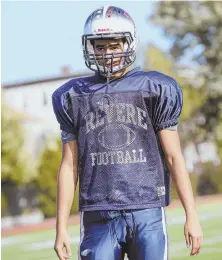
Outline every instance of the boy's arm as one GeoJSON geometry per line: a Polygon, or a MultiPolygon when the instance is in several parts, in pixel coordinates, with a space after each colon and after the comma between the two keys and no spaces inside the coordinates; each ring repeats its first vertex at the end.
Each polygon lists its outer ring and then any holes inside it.
{"type": "Polygon", "coordinates": [[[191,184],[188,171],[186,167],[185,161],[182,154],[178,132],[177,131],[163,130],[159,132],[160,142],[167,160],[172,179],[175,184],[177,192],[185,211],[186,215],[186,221],[184,229],[184,233],[186,240],[187,246],[189,247],[192,240],[192,246],[191,255],[198,254],[202,245],[203,236],[201,226],[200,227],[197,211],[195,205],[191,184]]]}
{"type": "Polygon", "coordinates": [[[78,166],[78,156],[77,141],[73,139],[73,141],[63,144],[62,155],[62,160],[58,171],[57,186],[57,204],[56,227],[56,239],[54,248],[60,260],[64,260],[68,258],[71,254],[70,243],[67,231],[68,221],[69,216],[71,208],[78,179],[77,164],[78,166]],[[64,246],[66,249],[66,254],[64,254],[62,250],[64,246]]]}

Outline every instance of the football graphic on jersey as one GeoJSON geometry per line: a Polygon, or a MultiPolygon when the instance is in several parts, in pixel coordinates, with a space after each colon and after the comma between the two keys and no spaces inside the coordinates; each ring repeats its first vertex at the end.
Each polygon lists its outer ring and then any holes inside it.
{"type": "Polygon", "coordinates": [[[132,143],[135,139],[136,135],[134,131],[127,126],[123,124],[109,124],[99,132],[98,136],[98,140],[101,145],[105,148],[115,150],[122,149],[126,147],[132,143]]]}

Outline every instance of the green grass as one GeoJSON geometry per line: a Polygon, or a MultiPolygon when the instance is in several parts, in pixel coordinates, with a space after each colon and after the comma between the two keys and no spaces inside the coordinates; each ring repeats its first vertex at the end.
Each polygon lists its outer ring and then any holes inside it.
{"type": "MultiPolygon", "coordinates": [[[[2,247],[2,259],[5,260],[45,260],[43,259],[52,260],[58,259],[53,249],[55,234],[55,230],[47,230],[20,235],[16,235],[6,238],[15,243],[6,245],[4,237],[2,247]],[[35,247],[39,245],[39,249],[35,247]],[[43,248],[44,245],[47,248],[43,248]]],[[[222,203],[220,204],[213,204],[198,206],[198,212],[202,218],[201,223],[204,233],[204,239],[205,243],[199,255],[195,257],[195,259],[208,260],[222,260],[222,220],[221,222],[222,203]]],[[[182,222],[172,224],[169,220],[168,229],[170,244],[170,260],[183,260],[190,259],[189,254],[191,250],[186,248],[183,233],[183,219],[182,222]]],[[[177,220],[184,215],[183,209],[176,209],[172,210],[168,210],[167,215],[169,219],[173,217],[177,220]]],[[[76,237],[78,240],[79,234],[79,226],[69,226],[69,234],[76,237]]],[[[72,258],[70,259],[76,260],[78,259],[77,255],[78,243],[72,243],[72,258]]]]}

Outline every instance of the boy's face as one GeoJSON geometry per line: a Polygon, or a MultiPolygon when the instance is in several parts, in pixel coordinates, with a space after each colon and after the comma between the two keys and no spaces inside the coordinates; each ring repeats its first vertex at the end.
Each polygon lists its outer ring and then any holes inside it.
{"type": "MultiPolygon", "coordinates": [[[[94,49],[94,53],[97,55],[110,54],[114,53],[119,53],[123,52],[124,48],[124,44],[122,39],[113,40],[115,39],[105,40],[102,39],[98,40],[94,40],[94,45],[93,43],[94,49]]],[[[113,66],[117,66],[120,65],[121,57],[117,57],[113,59],[113,66]]],[[[105,65],[106,67],[110,67],[111,65],[111,59],[109,58],[107,59],[105,59],[105,65]]],[[[99,65],[102,65],[103,67],[103,59],[99,59],[101,60],[98,60],[99,65]]]]}

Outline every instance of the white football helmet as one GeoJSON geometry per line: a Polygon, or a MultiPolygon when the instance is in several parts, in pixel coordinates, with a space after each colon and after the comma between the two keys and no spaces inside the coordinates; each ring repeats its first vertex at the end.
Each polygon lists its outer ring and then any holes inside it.
{"type": "Polygon", "coordinates": [[[91,70],[96,71],[105,76],[108,77],[112,74],[117,72],[131,65],[135,61],[136,55],[136,30],[135,25],[132,19],[128,13],[121,9],[117,7],[111,6],[103,6],[92,13],[88,18],[85,23],[84,29],[84,33],[82,37],[82,44],[85,62],[86,66],[91,70]],[[120,53],[107,54],[99,55],[94,53],[94,49],[92,43],[93,40],[98,39],[120,39],[120,38],[124,39],[124,51],[120,53]],[[121,58],[120,65],[116,66],[113,66],[113,58],[121,58]],[[111,66],[108,69],[105,65],[105,60],[110,59],[111,66]],[[97,62],[102,60],[102,64],[97,62]]]}

